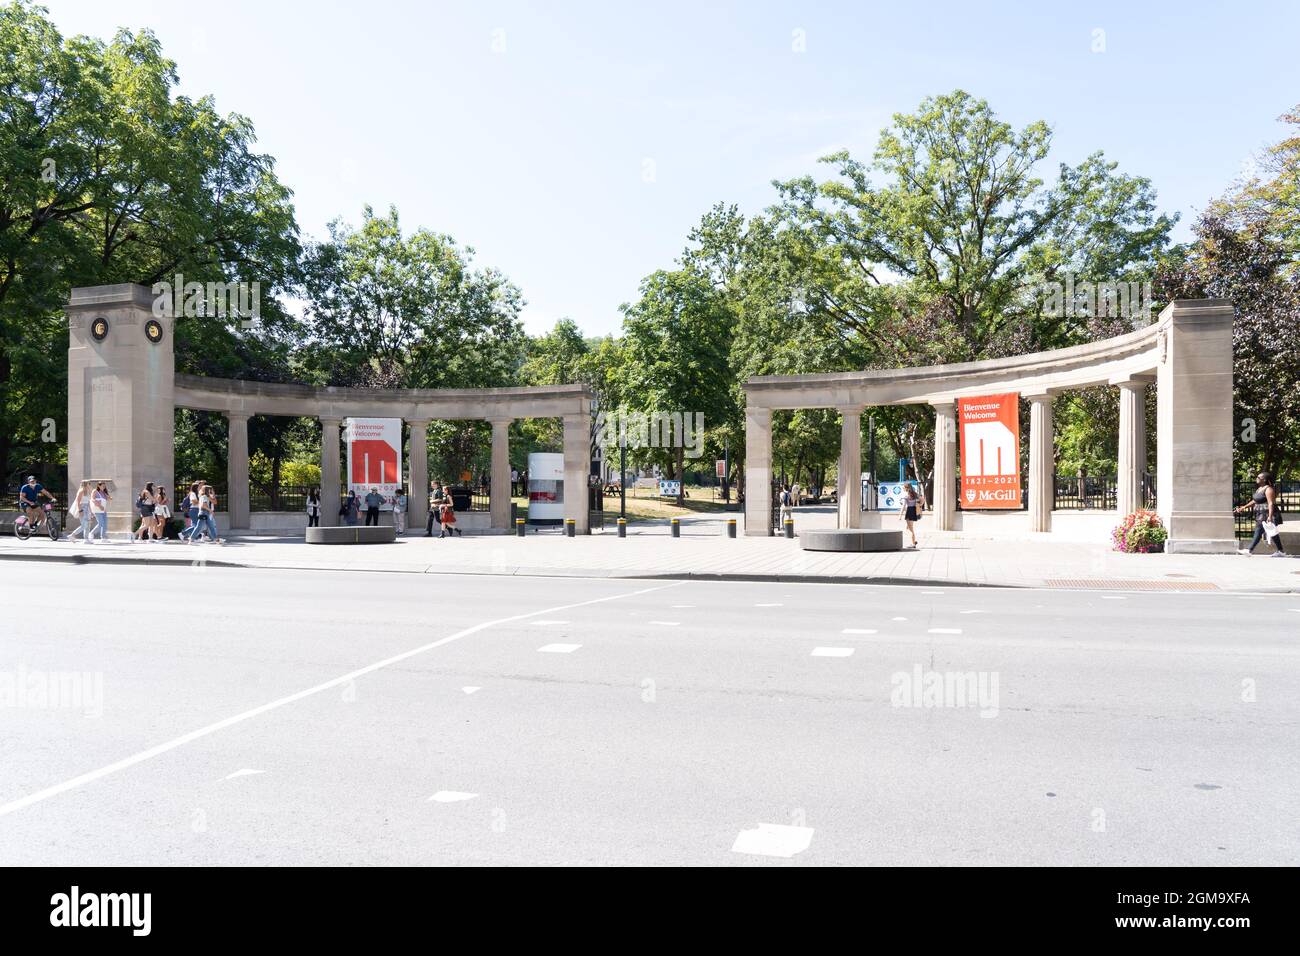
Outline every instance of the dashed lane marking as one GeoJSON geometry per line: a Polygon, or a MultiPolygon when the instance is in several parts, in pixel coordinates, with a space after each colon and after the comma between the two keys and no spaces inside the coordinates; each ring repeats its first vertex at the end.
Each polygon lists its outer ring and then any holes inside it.
{"type": "Polygon", "coordinates": [[[578,649],[583,645],[571,643],[552,643],[538,648],[538,652],[547,653],[572,653],[578,649]]]}

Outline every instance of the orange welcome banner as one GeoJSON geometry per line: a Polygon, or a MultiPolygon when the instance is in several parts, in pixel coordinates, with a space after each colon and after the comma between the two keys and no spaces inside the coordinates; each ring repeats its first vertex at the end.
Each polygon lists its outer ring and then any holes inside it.
{"type": "Polygon", "coordinates": [[[996,395],[958,399],[961,459],[961,501],[963,509],[1017,509],[1021,507],[1018,393],[1006,393],[996,395]]]}

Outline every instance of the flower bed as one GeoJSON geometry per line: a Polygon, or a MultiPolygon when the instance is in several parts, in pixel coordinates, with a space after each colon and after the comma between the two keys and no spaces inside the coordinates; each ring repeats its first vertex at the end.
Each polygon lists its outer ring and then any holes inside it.
{"type": "Polygon", "coordinates": [[[1159,517],[1153,510],[1138,510],[1126,516],[1119,526],[1112,531],[1112,539],[1114,550],[1125,553],[1149,553],[1162,551],[1168,534],[1159,517]]]}

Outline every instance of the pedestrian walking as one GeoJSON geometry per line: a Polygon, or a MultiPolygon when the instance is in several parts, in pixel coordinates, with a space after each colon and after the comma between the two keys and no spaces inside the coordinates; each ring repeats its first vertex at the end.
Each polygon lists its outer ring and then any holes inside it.
{"type": "Polygon", "coordinates": [[[779,494],[779,520],[783,529],[787,519],[792,520],[792,497],[790,489],[782,485],[779,494]]]}
{"type": "Polygon", "coordinates": [[[91,482],[83,480],[79,485],[74,498],[69,504],[68,515],[79,522],[78,528],[67,536],[71,539],[79,536],[85,541],[89,541],[90,532],[94,522],[91,516],[90,505],[91,482]]]}
{"type": "Polygon", "coordinates": [[[442,502],[440,507],[442,531],[439,537],[450,537],[454,535],[463,535],[460,529],[456,527],[456,521],[454,503],[449,488],[445,485],[442,489],[442,502]]]}
{"type": "Polygon", "coordinates": [[[181,537],[188,541],[192,539],[196,531],[197,524],[199,499],[202,486],[202,482],[196,481],[191,484],[190,489],[186,496],[184,511],[186,526],[182,532],[181,537]]]}
{"type": "Polygon", "coordinates": [[[189,538],[189,543],[196,543],[206,531],[212,543],[221,544],[214,519],[216,495],[211,485],[203,485],[199,490],[197,502],[197,516],[189,538]]]}
{"type": "Polygon", "coordinates": [[[1253,511],[1255,522],[1254,534],[1250,546],[1240,551],[1249,556],[1263,539],[1267,538],[1274,548],[1272,557],[1285,557],[1286,553],[1281,538],[1280,527],[1283,523],[1283,511],[1281,498],[1271,473],[1262,471],[1257,474],[1257,487],[1250,501],[1234,510],[1238,512],[1253,511]]]}
{"type": "Polygon", "coordinates": [[[519,473],[517,469],[511,469],[511,496],[515,497],[519,495],[518,486],[519,488],[519,473]]]}
{"type": "Polygon", "coordinates": [[[404,487],[398,487],[394,503],[393,516],[395,531],[397,535],[405,534],[408,503],[408,499],[404,487]]]}
{"type": "Polygon", "coordinates": [[[320,523],[320,517],[321,505],[318,489],[312,488],[307,496],[306,505],[306,510],[308,522],[307,527],[318,527],[320,523]]]}
{"type": "Polygon", "coordinates": [[[90,496],[91,513],[96,522],[95,536],[101,543],[106,540],[108,510],[108,506],[111,501],[111,496],[107,490],[105,482],[99,481],[96,485],[90,496]]]}
{"type": "Polygon", "coordinates": [[[903,507],[902,516],[907,531],[910,536],[912,548],[917,548],[918,544],[915,532],[915,522],[920,520],[924,510],[924,505],[916,484],[908,481],[904,486],[902,503],[903,507]]]}
{"type": "Polygon", "coordinates": [[[376,487],[372,487],[365,497],[366,512],[365,519],[365,526],[379,526],[379,518],[380,508],[383,503],[383,496],[379,494],[376,487]]]}
{"type": "MultiPolygon", "coordinates": [[[[434,523],[438,523],[441,530],[441,517],[442,489],[436,479],[430,483],[431,491],[429,497],[429,513],[426,525],[426,537],[432,536],[434,523]]],[[[440,532],[439,537],[443,536],[440,532]]]]}
{"type": "Polygon", "coordinates": [[[155,536],[158,541],[167,541],[167,523],[172,514],[170,509],[166,488],[159,487],[156,495],[154,512],[155,526],[155,536]]]}
{"type": "Polygon", "coordinates": [[[141,490],[135,503],[140,520],[140,525],[135,535],[135,540],[146,540],[149,536],[154,527],[155,492],[153,482],[149,481],[141,490]]]}

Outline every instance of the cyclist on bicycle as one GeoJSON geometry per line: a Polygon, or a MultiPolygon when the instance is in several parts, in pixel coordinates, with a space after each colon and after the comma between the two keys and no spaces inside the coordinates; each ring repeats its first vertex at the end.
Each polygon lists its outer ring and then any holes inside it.
{"type": "Polygon", "coordinates": [[[38,482],[35,476],[29,475],[20,490],[19,503],[20,509],[24,511],[33,527],[42,521],[45,516],[39,500],[41,496],[48,498],[52,503],[56,498],[38,482]]]}

